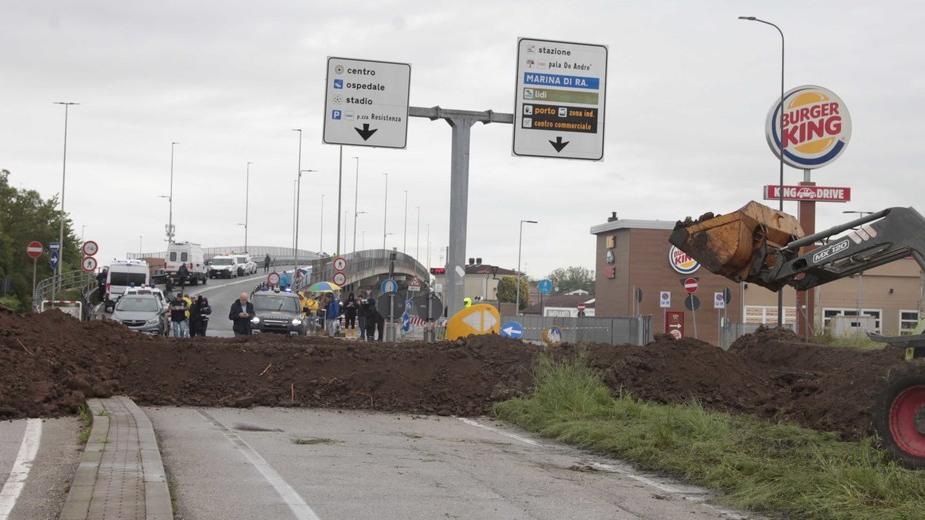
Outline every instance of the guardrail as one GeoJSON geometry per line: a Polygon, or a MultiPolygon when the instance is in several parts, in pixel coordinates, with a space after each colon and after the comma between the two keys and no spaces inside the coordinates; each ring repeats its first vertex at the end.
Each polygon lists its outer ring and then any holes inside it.
{"type": "Polygon", "coordinates": [[[511,321],[520,322],[524,328],[524,339],[535,341],[542,341],[542,331],[554,327],[559,328],[562,342],[573,343],[601,343],[615,345],[645,345],[653,340],[652,321],[652,316],[626,317],[556,317],[532,315],[508,316],[502,318],[502,322],[511,321]]]}
{"type": "Polygon", "coordinates": [[[90,294],[97,289],[97,282],[94,274],[81,271],[66,272],[61,274],[60,279],[56,279],[54,276],[42,280],[38,282],[32,296],[32,304],[33,312],[40,312],[42,301],[50,299],[53,285],[54,283],[56,296],[65,291],[76,289],[80,291],[82,301],[85,311],[88,306],[90,294]]]}
{"type": "MultiPolygon", "coordinates": [[[[387,273],[391,262],[390,256],[394,251],[378,249],[359,251],[342,255],[347,260],[347,280],[348,284],[367,278],[375,274],[387,273]]],[[[409,274],[413,275],[426,284],[429,280],[429,273],[426,267],[411,256],[394,250],[395,257],[395,272],[403,274],[409,274]]],[[[334,273],[332,261],[334,257],[327,257],[309,263],[312,267],[311,283],[332,280],[334,273]]]]}

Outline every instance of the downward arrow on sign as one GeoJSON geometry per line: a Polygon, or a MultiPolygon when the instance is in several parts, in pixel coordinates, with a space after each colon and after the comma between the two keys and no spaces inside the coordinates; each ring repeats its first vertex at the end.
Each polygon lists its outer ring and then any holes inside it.
{"type": "Polygon", "coordinates": [[[355,129],[365,142],[378,130],[376,129],[370,129],[368,123],[364,124],[362,129],[354,127],[355,129]]]}
{"type": "Polygon", "coordinates": [[[569,143],[569,141],[563,141],[562,136],[557,136],[556,141],[550,140],[549,143],[553,146],[557,153],[562,151],[569,143]]]}

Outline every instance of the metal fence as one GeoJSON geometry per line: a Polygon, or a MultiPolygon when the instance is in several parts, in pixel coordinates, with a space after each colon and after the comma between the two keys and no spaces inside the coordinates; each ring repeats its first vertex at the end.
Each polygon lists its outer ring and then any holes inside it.
{"type": "Polygon", "coordinates": [[[56,280],[55,277],[49,277],[38,282],[33,293],[32,304],[33,312],[40,312],[42,301],[51,299],[52,285],[55,284],[56,299],[61,300],[60,294],[65,291],[74,290],[78,290],[80,294],[80,300],[85,311],[89,310],[90,299],[97,288],[97,283],[95,274],[81,271],[72,271],[61,274],[60,280],[56,280]]]}
{"type": "Polygon", "coordinates": [[[568,343],[601,343],[615,345],[631,344],[636,345],[645,345],[653,340],[652,316],[605,318],[607,317],[553,317],[533,315],[514,316],[502,317],[502,322],[511,320],[520,322],[524,328],[524,339],[535,341],[542,341],[542,331],[554,327],[560,328],[561,340],[568,343]]]}
{"type": "MultiPolygon", "coordinates": [[[[762,324],[749,324],[727,322],[722,328],[722,332],[719,346],[724,349],[728,349],[737,339],[746,334],[754,333],[762,324]]],[[[784,324],[784,328],[796,331],[795,324],[784,324]]],[[[776,327],[776,323],[764,326],[776,327]]]]}

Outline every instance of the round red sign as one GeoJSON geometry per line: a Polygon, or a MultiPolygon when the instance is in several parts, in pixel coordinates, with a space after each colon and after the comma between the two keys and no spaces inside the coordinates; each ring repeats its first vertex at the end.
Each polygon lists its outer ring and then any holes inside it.
{"type": "Polygon", "coordinates": [[[43,246],[40,242],[36,241],[31,241],[28,245],[26,251],[29,256],[34,259],[40,257],[43,253],[43,246]]]}
{"type": "Polygon", "coordinates": [[[693,294],[697,291],[698,287],[698,281],[694,278],[687,278],[684,282],[684,287],[687,293],[693,294]]]}

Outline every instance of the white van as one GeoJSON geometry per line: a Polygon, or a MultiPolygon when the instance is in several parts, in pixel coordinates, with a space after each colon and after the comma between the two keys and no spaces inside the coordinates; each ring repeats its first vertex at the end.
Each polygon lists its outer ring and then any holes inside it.
{"type": "Polygon", "coordinates": [[[189,274],[186,280],[182,281],[187,285],[195,285],[207,282],[207,267],[205,264],[201,245],[188,242],[171,243],[168,247],[166,262],[166,274],[177,284],[182,283],[177,277],[177,272],[181,264],[186,266],[189,274]]]}
{"type": "Polygon", "coordinates": [[[106,284],[106,300],[116,300],[130,287],[141,287],[150,284],[150,273],[148,264],[145,261],[133,259],[123,260],[114,259],[108,269],[106,284]]]}
{"type": "Polygon", "coordinates": [[[250,255],[245,253],[246,254],[235,254],[234,257],[238,266],[237,271],[238,276],[244,276],[257,273],[257,264],[251,259],[250,255]]]}

